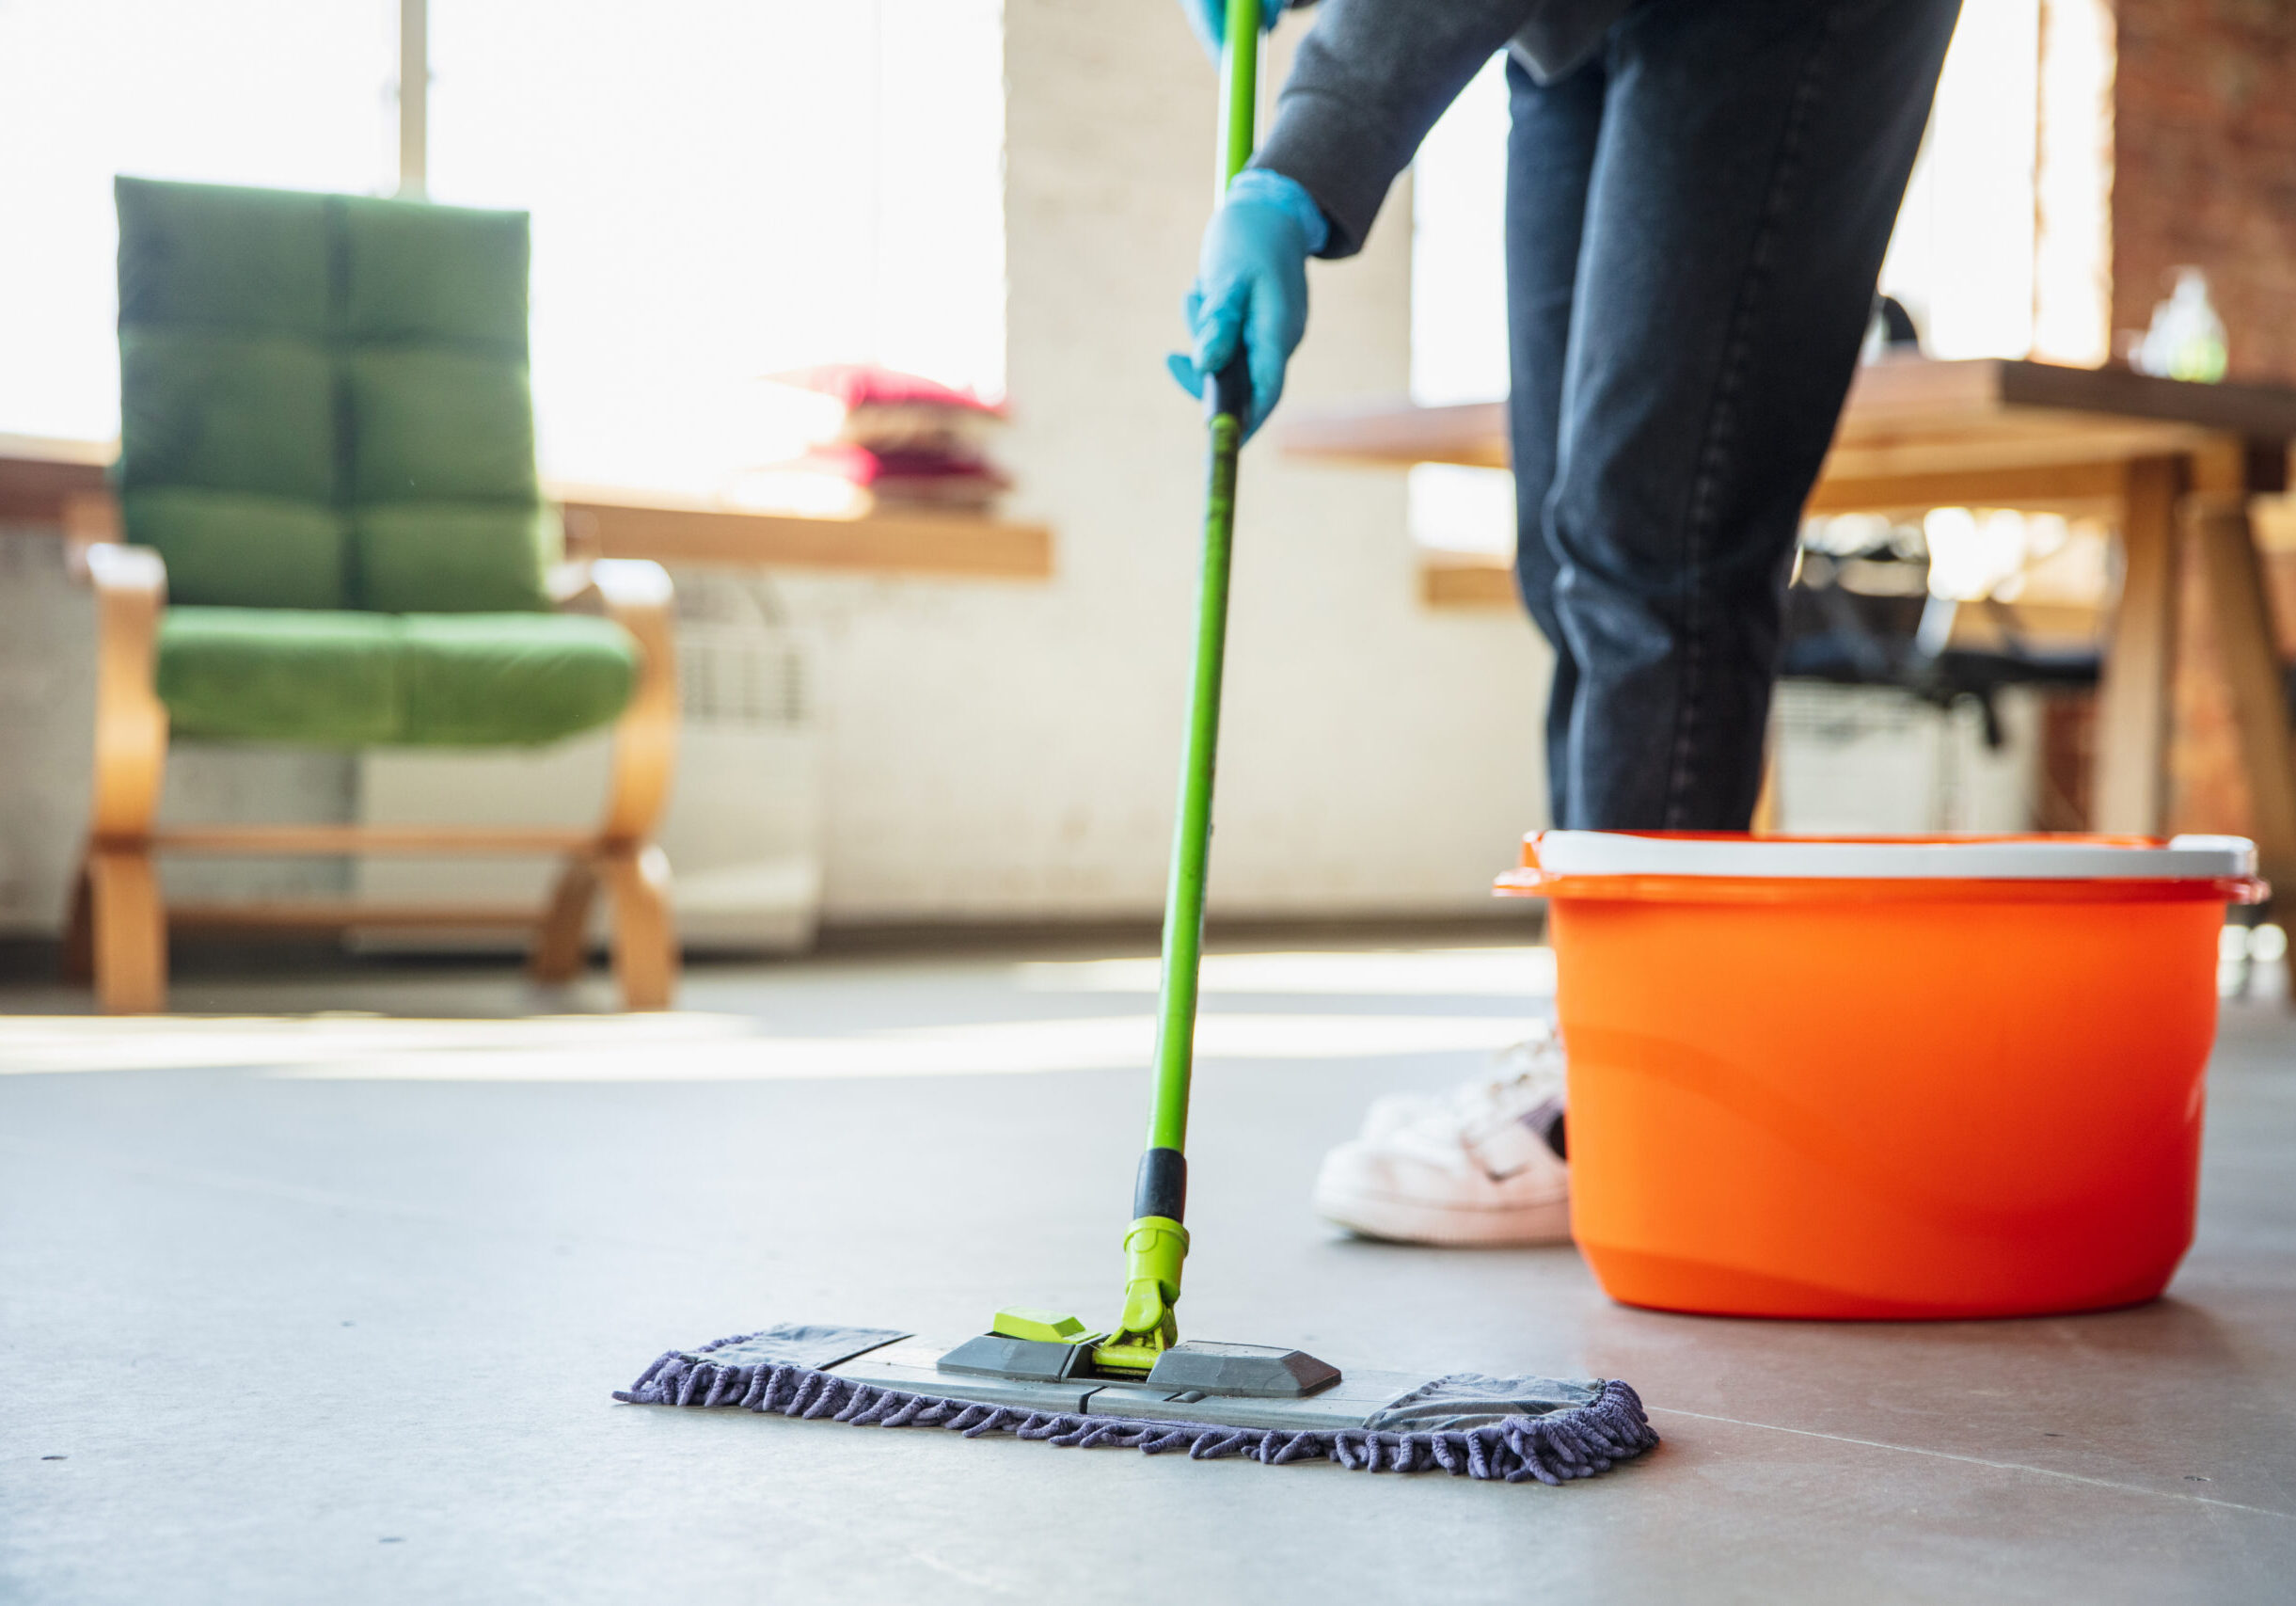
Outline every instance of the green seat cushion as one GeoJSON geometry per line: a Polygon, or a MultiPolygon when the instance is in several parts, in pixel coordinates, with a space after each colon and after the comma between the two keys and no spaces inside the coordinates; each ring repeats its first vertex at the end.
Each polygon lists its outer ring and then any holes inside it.
{"type": "Polygon", "coordinates": [[[540,501],[527,372],[522,362],[440,348],[356,349],[347,359],[351,425],[351,500],[357,504],[419,501],[501,501],[532,506],[540,501]]]}
{"type": "Polygon", "coordinates": [[[188,485],[299,498],[325,505],[332,500],[337,481],[334,366],[324,345],[293,336],[243,336],[194,328],[130,327],[121,330],[122,473],[124,486],[188,485]]]}
{"type": "Polygon", "coordinates": [[[158,325],[205,326],[248,333],[325,338],[331,331],[330,280],[334,258],[329,197],[315,194],[120,178],[114,181],[119,221],[119,265],[120,324],[124,327],[158,325]]]}
{"type": "Polygon", "coordinates": [[[562,543],[558,517],[548,508],[511,504],[412,502],[366,506],[354,511],[352,524],[363,606],[390,612],[540,612],[549,606],[542,582],[546,566],[558,560],[562,543]]]}
{"type": "Polygon", "coordinates": [[[513,745],[545,743],[602,724],[622,711],[635,683],[639,657],[632,638],[610,621],[590,616],[534,613],[410,615],[363,612],[183,606],[167,609],[161,627],[157,684],[178,735],[343,747],[380,745],[513,745]]]}
{"type": "Polygon", "coordinates": [[[406,614],[403,677],[405,725],[401,741],[442,745],[530,744],[550,741],[597,725],[616,716],[627,703],[636,680],[639,652],[632,638],[613,622],[594,616],[539,613],[406,614]]]}
{"type": "Polygon", "coordinates": [[[544,611],[546,568],[557,554],[556,521],[540,501],[527,359],[529,231],[526,215],[372,199],[120,179],[116,186],[120,220],[122,444],[120,467],[128,538],[160,549],[171,567],[171,596],[186,605],[374,610],[383,613],[544,611]]]}
{"type": "Polygon", "coordinates": [[[523,361],[527,354],[529,232],[527,215],[363,198],[342,199],[346,242],[346,325],[352,341],[372,344],[439,344],[523,361]]]}
{"type": "Polygon", "coordinates": [[[397,616],[365,612],[189,606],[168,608],[161,620],[156,687],[179,735],[356,747],[395,741],[404,726],[401,676],[404,628],[397,616]]]}
{"type": "Polygon", "coordinates": [[[157,549],[166,563],[169,598],[179,603],[305,609],[340,608],[345,603],[350,546],[347,520],[329,507],[297,500],[195,487],[126,489],[121,499],[124,526],[130,540],[157,549]]]}

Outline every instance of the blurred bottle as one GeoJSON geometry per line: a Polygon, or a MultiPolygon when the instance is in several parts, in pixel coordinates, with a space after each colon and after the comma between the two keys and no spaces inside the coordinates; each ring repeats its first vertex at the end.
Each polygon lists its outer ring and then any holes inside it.
{"type": "Polygon", "coordinates": [[[2204,272],[2196,266],[2178,267],[2171,296],[2157,304],[2149,328],[2130,354],[2131,365],[2143,374],[2213,384],[2223,380],[2226,366],[2226,331],[2222,319],[2211,303],[2204,272]]]}
{"type": "Polygon", "coordinates": [[[1861,363],[1870,364],[1893,355],[1921,355],[1922,343],[1919,329],[1908,309],[1895,296],[1881,294],[1876,296],[1865,337],[1861,349],[1861,363]]]}

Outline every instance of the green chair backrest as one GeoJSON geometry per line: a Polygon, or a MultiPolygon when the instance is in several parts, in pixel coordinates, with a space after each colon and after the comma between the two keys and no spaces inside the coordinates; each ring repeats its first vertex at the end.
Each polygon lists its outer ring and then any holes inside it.
{"type": "Polygon", "coordinates": [[[126,537],[159,549],[168,565],[170,600],[185,604],[450,612],[542,610],[558,532],[538,493],[528,368],[528,215],[352,197],[153,182],[119,178],[122,436],[119,483],[126,537]]]}

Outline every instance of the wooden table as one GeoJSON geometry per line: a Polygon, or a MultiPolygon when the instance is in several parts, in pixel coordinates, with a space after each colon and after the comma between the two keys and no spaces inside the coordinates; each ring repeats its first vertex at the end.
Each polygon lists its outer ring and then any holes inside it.
{"type": "MultiPolygon", "coordinates": [[[[547,484],[544,494],[562,507],[570,553],[589,557],[646,558],[668,564],[717,564],[901,576],[1019,580],[1047,580],[1053,573],[1053,534],[1044,525],[955,514],[907,513],[838,519],[760,513],[634,492],[547,484]]],[[[0,520],[52,528],[110,521],[107,473],[117,444],[0,435],[0,520]]]]}
{"type": "MultiPolygon", "coordinates": [[[[2116,369],[2082,370],[2025,361],[1893,358],[1860,369],[1809,509],[1812,514],[1920,511],[1945,505],[2104,514],[2119,535],[2121,579],[2101,685],[2092,824],[2098,830],[2156,834],[2164,824],[2181,550],[2189,545],[2206,590],[2207,612],[2228,682],[2265,874],[2296,893],[2296,741],[2250,510],[2252,498],[2287,489],[2288,445],[2296,437],[2296,388],[2187,384],[2116,369]]],[[[1287,453],[1337,462],[1401,467],[1425,461],[1502,469],[1509,465],[1505,403],[1435,407],[1389,403],[1295,418],[1278,433],[1287,453]]]]}

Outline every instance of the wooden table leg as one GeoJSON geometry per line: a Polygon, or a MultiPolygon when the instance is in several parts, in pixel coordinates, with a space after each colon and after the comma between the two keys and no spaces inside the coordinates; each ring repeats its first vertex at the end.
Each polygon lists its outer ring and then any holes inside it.
{"type": "Polygon", "coordinates": [[[2152,457],[2129,463],[2119,522],[2122,580],[2099,690],[2092,829],[2151,835],[2162,828],[2167,802],[2167,758],[2177,605],[2177,505],[2186,475],[2180,459],[2152,457]]]}
{"type": "Polygon", "coordinates": [[[1780,758],[1778,739],[1773,735],[1766,752],[1762,785],[1758,795],[1750,827],[1750,834],[1757,836],[1779,835],[1781,815],[1780,801],[1780,758]]]}
{"type": "Polygon", "coordinates": [[[2245,497],[2209,495],[2192,498],[2187,517],[2207,590],[2207,610],[2228,689],[2251,802],[2252,828],[2263,875],[2280,889],[2284,899],[2296,899],[2296,736],[2292,736],[2287,680],[2273,627],[2267,578],[2255,544],[2245,497]]]}

